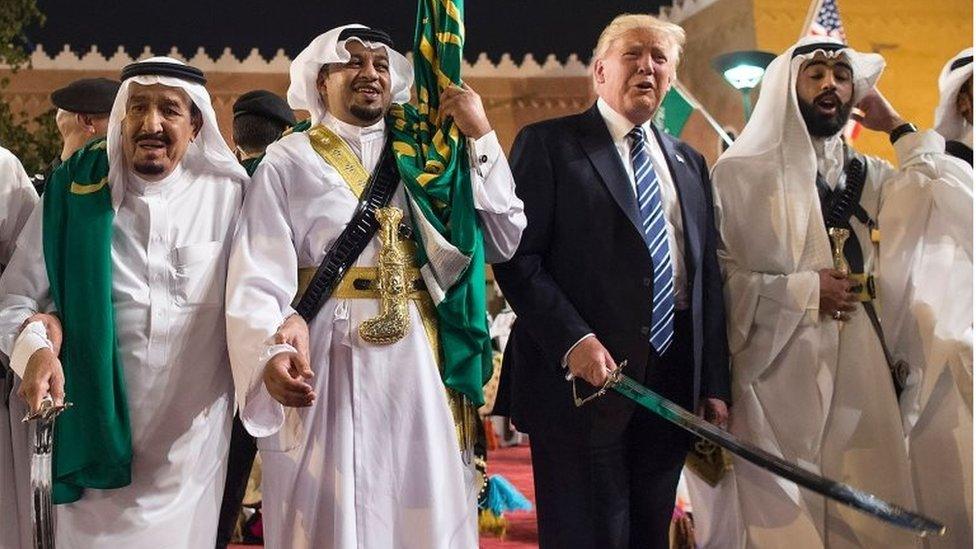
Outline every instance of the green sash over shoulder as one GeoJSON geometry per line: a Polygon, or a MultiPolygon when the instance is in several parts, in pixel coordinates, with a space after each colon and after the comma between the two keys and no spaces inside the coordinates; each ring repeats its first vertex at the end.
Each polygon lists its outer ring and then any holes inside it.
{"type": "Polygon", "coordinates": [[[129,416],[122,365],[119,354],[112,298],[112,265],[111,250],[114,213],[108,181],[108,162],[105,139],[90,141],[54,173],[44,194],[43,215],[43,250],[53,300],[61,319],[64,336],[60,357],[65,375],[65,395],[75,406],[59,417],[55,426],[52,470],[54,503],[69,503],[80,499],[84,488],[111,489],[130,484],[132,454],[129,416]]]}
{"type": "Polygon", "coordinates": [[[474,205],[465,140],[451,119],[438,125],[439,94],[446,87],[461,82],[460,74],[464,35],[463,0],[419,0],[413,59],[418,106],[393,104],[387,122],[394,139],[393,145],[399,170],[408,194],[431,231],[419,230],[421,244],[418,248],[418,260],[422,269],[434,260],[434,240],[438,238],[466,259],[467,266],[458,274],[434,270],[438,282],[443,284],[444,295],[434,296],[438,316],[443,380],[446,386],[465,395],[477,406],[484,404],[483,385],[491,376],[493,365],[486,310],[484,247],[482,232],[474,205]]]}

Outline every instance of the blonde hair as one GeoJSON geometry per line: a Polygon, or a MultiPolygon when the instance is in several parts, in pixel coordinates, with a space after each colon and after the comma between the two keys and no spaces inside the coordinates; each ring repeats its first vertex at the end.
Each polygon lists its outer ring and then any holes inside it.
{"type": "Polygon", "coordinates": [[[614,18],[603,30],[600,35],[594,51],[593,60],[601,59],[606,54],[613,42],[628,32],[637,29],[645,29],[650,31],[655,35],[664,37],[670,40],[677,50],[677,57],[680,58],[686,36],[683,28],[675,24],[661,20],[646,14],[621,14],[614,18]]]}

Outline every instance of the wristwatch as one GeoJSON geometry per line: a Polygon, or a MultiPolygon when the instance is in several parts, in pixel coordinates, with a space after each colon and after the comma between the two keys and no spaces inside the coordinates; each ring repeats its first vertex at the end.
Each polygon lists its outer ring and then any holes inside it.
{"type": "Polygon", "coordinates": [[[905,123],[900,125],[893,129],[889,134],[889,139],[891,144],[893,144],[900,138],[904,135],[909,133],[918,132],[917,127],[911,123],[905,123]]]}

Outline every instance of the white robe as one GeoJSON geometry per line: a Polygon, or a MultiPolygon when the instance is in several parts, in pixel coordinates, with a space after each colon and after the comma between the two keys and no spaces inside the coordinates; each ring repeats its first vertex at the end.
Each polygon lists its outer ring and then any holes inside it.
{"type": "MultiPolygon", "coordinates": [[[[476,491],[469,467],[462,460],[443,384],[416,305],[411,302],[409,334],[392,345],[371,345],[359,339],[359,324],[379,313],[379,300],[330,298],[309,325],[311,363],[317,400],[311,407],[286,410],[270,397],[260,378],[266,361],[284,347],[268,345],[269,337],[292,311],[289,305],[297,290],[296,269],[318,266],[327,250],[353,216],[358,200],[337,172],[313,150],[306,134],[293,134],[270,146],[248,190],[228,272],[228,335],[243,423],[258,440],[263,466],[263,504],[265,544],[275,548],[469,548],[477,546],[476,491]]],[[[498,260],[512,256],[525,224],[521,201],[515,196],[513,178],[493,132],[474,143],[471,175],[476,207],[486,233],[486,255],[498,260]]],[[[383,122],[363,130],[326,116],[323,122],[346,141],[371,173],[375,169],[385,136],[383,122]]],[[[356,261],[359,266],[376,266],[379,243],[375,237],[356,261]]],[[[402,187],[391,202],[408,213],[402,187]]]]}
{"type": "MultiPolygon", "coordinates": [[[[0,549],[15,549],[28,546],[31,542],[27,475],[29,470],[28,428],[20,421],[26,411],[20,400],[16,395],[12,381],[4,374],[7,362],[7,357],[2,355],[0,367],[0,549]]],[[[15,156],[6,149],[0,147],[0,270],[10,261],[18,236],[38,201],[38,197],[24,169],[15,156]]]]}
{"type": "MultiPolygon", "coordinates": [[[[810,470],[867,491],[910,509],[915,502],[898,406],[881,346],[864,309],[859,306],[844,324],[819,311],[819,270],[834,267],[814,181],[779,181],[762,173],[777,174],[784,159],[779,149],[755,156],[731,158],[719,163],[713,174],[721,243],[719,255],[726,278],[726,294],[733,373],[733,406],[730,428],[734,434],[810,470]]],[[[854,510],[829,501],[736,458],[733,465],[747,547],[911,547],[917,543],[912,535],[854,510]]],[[[877,219],[882,183],[894,173],[891,167],[879,159],[867,158],[868,175],[860,203],[871,217],[877,219]]],[[[896,145],[903,160],[940,152],[941,139],[932,132],[904,136],[896,145]]],[[[842,149],[836,140],[815,148],[819,170],[828,172],[827,182],[835,182],[842,163],[842,149]]],[[[855,220],[851,222],[860,243],[868,272],[877,260],[867,227],[855,220]]]]}
{"type": "Polygon", "coordinates": [[[880,295],[884,330],[895,358],[907,360],[912,369],[908,386],[900,397],[918,510],[945,523],[949,529],[944,537],[925,540],[928,547],[971,547],[973,500],[972,410],[973,322],[973,166],[951,156],[933,155],[915,159],[917,167],[886,182],[879,221],[883,236],[880,249],[880,295]]]}
{"type": "MultiPolygon", "coordinates": [[[[80,501],[55,506],[58,548],[133,547],[201,548],[214,546],[225,473],[233,404],[232,380],[227,357],[222,303],[226,261],[243,193],[242,185],[227,178],[202,174],[187,168],[179,168],[164,180],[150,185],[129,176],[124,193],[113,193],[113,205],[117,208],[112,235],[113,302],[131,424],[133,458],[131,485],[113,490],[86,489],[80,501]]],[[[21,377],[33,343],[27,334],[17,335],[22,321],[34,312],[52,307],[42,249],[42,208],[37,208],[26,226],[18,249],[0,280],[0,347],[13,357],[11,367],[21,377]]]]}

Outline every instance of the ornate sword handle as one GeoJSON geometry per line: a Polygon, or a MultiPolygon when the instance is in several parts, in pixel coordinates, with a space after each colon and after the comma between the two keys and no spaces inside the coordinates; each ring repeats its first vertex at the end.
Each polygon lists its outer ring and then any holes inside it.
{"type": "Polygon", "coordinates": [[[584,398],[580,398],[577,393],[576,380],[575,376],[571,379],[574,403],[576,407],[580,407],[588,402],[604,395],[610,389],[619,382],[623,373],[623,369],[627,364],[626,358],[612,371],[611,371],[603,385],[594,393],[584,398]]]}

